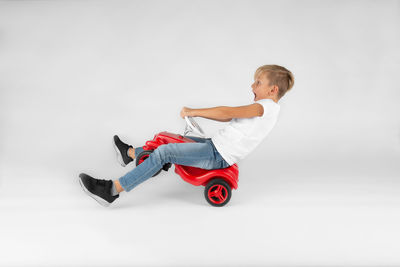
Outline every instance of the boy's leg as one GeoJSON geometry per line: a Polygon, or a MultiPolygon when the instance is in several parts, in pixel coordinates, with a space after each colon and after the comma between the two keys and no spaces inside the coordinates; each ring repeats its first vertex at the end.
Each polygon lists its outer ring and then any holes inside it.
{"type": "Polygon", "coordinates": [[[130,148],[128,151],[128,155],[133,159],[134,159],[144,150],[143,147],[133,147],[135,148],[130,148]]]}
{"type": "Polygon", "coordinates": [[[201,143],[170,143],[161,145],[150,154],[148,158],[135,168],[117,180],[115,182],[118,192],[123,191],[118,189],[119,185],[124,190],[128,192],[136,186],[149,178],[162,168],[165,163],[170,163],[201,168],[208,168],[214,164],[215,158],[215,154],[212,146],[209,142],[201,143]]]}
{"type": "Polygon", "coordinates": [[[135,148],[132,147],[128,149],[127,153],[130,158],[135,159],[136,158],[135,153],[135,148]]]}
{"type": "MultiPolygon", "coordinates": [[[[131,148],[128,150],[128,154],[133,160],[136,159],[139,154],[144,150],[143,146],[141,147],[137,147],[131,148]]],[[[115,188],[117,193],[124,191],[123,187],[120,185],[119,180],[115,180],[114,183],[115,188]]]]}
{"type": "MultiPolygon", "coordinates": [[[[129,156],[133,159],[135,159],[143,150],[144,152],[143,146],[139,147],[137,147],[129,148],[128,153],[129,156]]],[[[200,143],[204,143],[211,138],[206,138],[191,136],[185,136],[195,141],[200,143]]]]}

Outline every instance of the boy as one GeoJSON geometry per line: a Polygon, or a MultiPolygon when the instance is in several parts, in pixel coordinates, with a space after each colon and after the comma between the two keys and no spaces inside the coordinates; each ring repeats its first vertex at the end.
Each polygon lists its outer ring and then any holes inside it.
{"type": "MultiPolygon", "coordinates": [[[[221,129],[210,138],[190,137],[196,143],[171,143],[161,145],[150,154],[148,158],[135,168],[115,181],[97,179],[83,173],[79,175],[81,185],[84,191],[104,206],[107,206],[119,197],[119,193],[123,191],[129,191],[155,174],[167,163],[174,163],[187,166],[192,166],[205,169],[216,169],[229,167],[242,159],[253,150],[263,140],[276,124],[280,108],[278,101],[294,86],[294,75],[284,67],[276,65],[264,65],[257,69],[254,76],[255,82],[251,85],[254,96],[254,103],[248,105],[235,107],[219,106],[211,108],[195,109],[183,107],[180,114],[182,118],[186,116],[201,117],[218,121],[230,122],[225,128],[221,129]]],[[[143,151],[143,147],[134,147],[123,142],[115,134],[114,139],[114,146],[116,150],[118,159],[123,167],[134,160],[139,153],[143,151]]]]}

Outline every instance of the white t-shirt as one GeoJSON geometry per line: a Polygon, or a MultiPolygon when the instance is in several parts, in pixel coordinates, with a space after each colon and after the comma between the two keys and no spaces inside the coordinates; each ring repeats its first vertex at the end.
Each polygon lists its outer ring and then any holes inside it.
{"type": "Polygon", "coordinates": [[[217,131],[211,138],[214,145],[217,150],[225,160],[227,162],[232,165],[242,159],[248,154],[265,138],[275,125],[277,120],[280,109],[280,105],[271,99],[261,99],[254,102],[259,103],[263,106],[264,110],[263,116],[257,116],[250,118],[233,118],[226,127],[217,131]]]}

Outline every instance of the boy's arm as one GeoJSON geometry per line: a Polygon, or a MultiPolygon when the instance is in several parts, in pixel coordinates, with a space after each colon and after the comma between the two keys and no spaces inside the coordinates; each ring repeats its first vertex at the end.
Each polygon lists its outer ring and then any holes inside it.
{"type": "Polygon", "coordinates": [[[191,109],[191,116],[196,117],[201,117],[214,120],[226,122],[231,120],[234,118],[249,118],[257,116],[263,116],[263,106],[258,103],[253,103],[253,104],[235,107],[223,106],[219,106],[211,108],[195,109],[191,109]]]}
{"type": "Polygon", "coordinates": [[[228,116],[227,109],[230,107],[222,106],[218,106],[216,107],[209,108],[195,109],[191,109],[189,113],[191,117],[201,117],[222,122],[227,122],[233,119],[228,116]]]}

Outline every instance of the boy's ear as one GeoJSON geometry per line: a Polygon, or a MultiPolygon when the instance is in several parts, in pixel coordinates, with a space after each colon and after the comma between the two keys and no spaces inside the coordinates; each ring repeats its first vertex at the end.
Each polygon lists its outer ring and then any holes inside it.
{"type": "Polygon", "coordinates": [[[272,93],[277,94],[279,93],[279,89],[277,85],[273,85],[272,90],[271,88],[272,93]]]}
{"type": "Polygon", "coordinates": [[[272,85],[269,90],[271,93],[277,93],[278,91],[278,86],[274,85],[272,85]]]}

